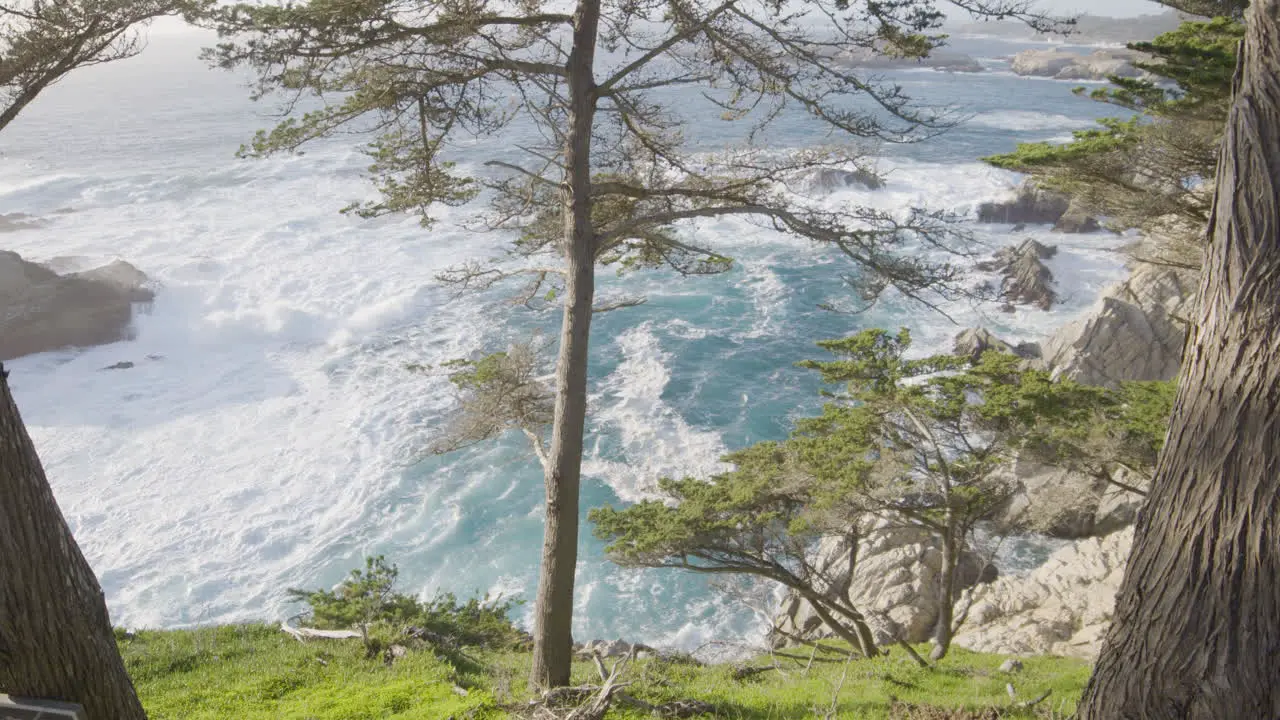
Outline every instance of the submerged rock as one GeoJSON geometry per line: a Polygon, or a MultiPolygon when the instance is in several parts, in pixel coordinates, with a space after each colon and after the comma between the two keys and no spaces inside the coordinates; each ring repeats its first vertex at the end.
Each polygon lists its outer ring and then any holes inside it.
{"type": "Polygon", "coordinates": [[[45,267],[25,260],[14,252],[0,251],[0,361],[63,348],[101,345],[129,338],[135,303],[151,302],[155,294],[145,286],[147,277],[132,265],[119,261],[89,271],[60,275],[45,267]]]}
{"type": "Polygon", "coordinates": [[[844,49],[834,54],[831,58],[840,66],[873,69],[906,68],[924,67],[943,72],[963,72],[972,73],[983,72],[987,69],[981,62],[970,56],[965,54],[940,50],[922,58],[910,58],[896,57],[889,53],[876,51],[870,48],[857,47],[844,49]]]}
{"type": "Polygon", "coordinates": [[[801,174],[801,184],[808,193],[827,193],[852,187],[858,187],[870,190],[878,190],[885,186],[884,180],[872,171],[863,169],[848,170],[833,168],[818,168],[801,174]]]}

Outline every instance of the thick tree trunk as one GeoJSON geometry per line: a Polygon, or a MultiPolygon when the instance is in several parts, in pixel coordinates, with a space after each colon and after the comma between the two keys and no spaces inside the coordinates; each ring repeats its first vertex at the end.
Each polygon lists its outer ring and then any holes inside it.
{"type": "Polygon", "coordinates": [[[953,632],[956,572],[958,564],[958,551],[954,529],[948,529],[943,536],[942,561],[940,571],[939,612],[933,638],[934,646],[929,657],[935,661],[944,658],[949,650],[953,632]]]}
{"type": "Polygon", "coordinates": [[[579,490],[587,396],[588,350],[594,291],[594,232],[591,220],[591,136],[596,99],[593,67],[601,0],[581,0],[574,15],[573,45],[567,63],[570,106],[565,152],[564,253],[566,268],[566,295],[556,378],[557,389],[551,446],[546,471],[546,520],[540,576],[535,609],[534,654],[530,683],[545,688],[569,685],[572,659],[572,618],[579,521],[579,490]]]}
{"type": "Polygon", "coordinates": [[[1280,473],[1280,116],[1280,0],[1254,0],[1250,7],[1232,107],[1222,148],[1196,332],[1186,351],[1169,433],[1144,510],[1136,528],[1134,546],[1117,601],[1114,621],[1080,706],[1081,720],[1280,718],[1280,473]]]}
{"type": "Polygon", "coordinates": [[[7,384],[7,375],[0,365],[0,693],[81,703],[92,720],[142,720],[146,718],[119,654],[100,585],[78,547],[56,503],[33,444],[25,428],[7,384]]]}

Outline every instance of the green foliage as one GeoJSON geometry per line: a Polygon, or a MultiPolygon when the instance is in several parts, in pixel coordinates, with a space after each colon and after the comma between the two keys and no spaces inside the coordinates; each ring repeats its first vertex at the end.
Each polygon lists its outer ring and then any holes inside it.
{"type": "Polygon", "coordinates": [[[1188,22],[1150,42],[1130,44],[1129,48],[1149,54],[1153,59],[1134,63],[1135,67],[1151,74],[1151,78],[1109,78],[1113,87],[1093,90],[1088,97],[1135,112],[1132,117],[1100,119],[1098,128],[1076,131],[1072,142],[1060,145],[1043,142],[1019,144],[1014,152],[984,158],[991,165],[1028,174],[1039,186],[1069,194],[1090,213],[1107,216],[1113,228],[1161,229],[1168,236],[1165,247],[1153,248],[1163,261],[1191,267],[1199,266],[1198,234],[1208,218],[1211,199],[1201,187],[1211,187],[1216,170],[1217,150],[1230,101],[1237,46],[1244,29],[1240,21],[1222,17],[1202,22],[1188,22]],[[1167,224],[1172,218],[1178,224],[1171,229],[1167,224]]]}
{"type": "Polygon", "coordinates": [[[479,719],[500,717],[493,708],[493,697],[482,688],[475,688],[464,697],[453,691],[455,685],[473,683],[446,660],[426,652],[413,652],[389,665],[380,657],[369,657],[358,641],[340,640],[300,642],[270,625],[237,625],[182,631],[141,631],[119,643],[127,668],[150,720],[433,720],[469,716],[479,719]]]}
{"type": "MultiPolygon", "coordinates": [[[[519,716],[507,709],[533,697],[523,679],[528,675],[530,654],[517,651],[489,651],[477,653],[478,666],[468,672],[430,653],[412,653],[391,663],[368,658],[354,641],[313,641],[302,644],[270,625],[238,625],[174,631],[143,631],[120,641],[120,650],[151,720],[445,720],[450,717],[489,720],[519,716]],[[453,687],[466,688],[465,697],[453,687]]],[[[753,665],[779,663],[783,672],[767,672],[745,681],[734,679],[732,665],[703,666],[657,658],[635,661],[624,677],[627,693],[652,704],[690,698],[712,703],[723,717],[762,720],[814,717],[814,708],[830,709],[837,684],[836,717],[852,720],[887,720],[895,702],[931,707],[976,710],[998,707],[1007,719],[1041,717],[1012,709],[1004,686],[1011,681],[1021,700],[1053,691],[1041,706],[1069,715],[1087,680],[1090,667],[1082,660],[1051,657],[1023,657],[1024,670],[1013,678],[997,670],[1005,657],[956,649],[930,671],[916,667],[895,651],[884,657],[847,663],[837,654],[821,651],[807,671],[809,652],[751,659],[753,665]]],[[[599,682],[593,664],[583,659],[573,666],[573,685],[599,682]]],[[[618,703],[607,716],[614,720],[648,720],[653,715],[618,703]]]]}
{"type": "Polygon", "coordinates": [[[839,487],[816,484],[795,472],[795,461],[786,445],[767,441],[724,457],[736,466],[733,471],[717,475],[709,482],[692,478],[659,480],[659,490],[673,502],[643,501],[621,510],[606,506],[589,512],[597,536],[611,541],[605,552],[624,565],[723,569],[740,568],[786,583],[803,579],[802,563],[809,543],[825,534],[838,533],[850,524],[847,517],[827,518],[821,508],[839,503],[839,487]]]}
{"type": "Polygon", "coordinates": [[[799,362],[841,389],[824,393],[830,399],[818,416],[799,420],[787,441],[760,443],[723,458],[735,467],[706,481],[692,478],[659,480],[664,501],[650,500],[624,508],[602,507],[588,514],[611,559],[624,565],[680,568],[702,572],[748,574],[774,580],[809,597],[823,594],[825,578],[811,563],[810,550],[818,539],[831,536],[856,543],[867,517],[887,517],[933,533],[959,554],[977,524],[997,516],[1016,488],[1003,470],[1014,457],[1022,454],[1108,480],[1118,466],[1149,476],[1166,429],[1173,389],[1170,383],[1128,383],[1116,391],[1053,378],[1009,354],[988,351],[977,361],[947,354],[912,359],[910,333],[874,329],[818,344],[837,359],[799,362]]]}
{"type": "Polygon", "coordinates": [[[448,648],[467,647],[507,648],[521,641],[521,634],[509,620],[508,615],[515,603],[499,599],[472,598],[461,604],[453,594],[441,594],[428,601],[394,591],[399,570],[380,556],[367,558],[365,570],[356,569],[334,590],[288,590],[289,598],[309,605],[312,625],[321,629],[359,629],[369,650],[373,652],[390,641],[411,635],[448,648]]]}
{"type": "Polygon", "coordinates": [[[544,457],[543,435],[553,416],[554,399],[552,391],[539,375],[539,347],[535,341],[512,344],[508,350],[489,354],[477,359],[458,359],[445,362],[441,366],[457,390],[461,409],[431,446],[433,453],[447,453],[516,430],[525,432],[540,457],[544,457]]]}
{"type": "Polygon", "coordinates": [[[1131,473],[1128,484],[1146,485],[1153,475],[1158,453],[1163,446],[1176,389],[1171,381],[1125,382],[1116,390],[1079,385],[1068,380],[1051,384],[1052,392],[1043,393],[1042,402],[1057,404],[1058,410],[1049,420],[1035,425],[1024,439],[1024,449],[1029,457],[1102,480],[1111,480],[1121,468],[1131,473]]]}

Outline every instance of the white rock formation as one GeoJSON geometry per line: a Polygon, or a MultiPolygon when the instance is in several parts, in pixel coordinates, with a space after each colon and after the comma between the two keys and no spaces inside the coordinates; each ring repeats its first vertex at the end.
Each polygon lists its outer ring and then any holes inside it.
{"type": "Polygon", "coordinates": [[[1197,280],[1194,273],[1184,270],[1139,263],[1128,279],[1106,290],[1086,317],[1061,327],[1042,347],[1044,364],[1057,376],[1064,376],[1084,383],[1114,387],[1123,380],[1169,380],[1176,376],[1180,365],[1186,329],[1185,320],[1193,314],[1197,280]]]}
{"type": "Polygon", "coordinates": [[[1010,67],[1015,74],[1026,76],[1045,77],[1068,80],[1106,80],[1109,76],[1138,77],[1143,74],[1130,63],[1141,58],[1141,54],[1126,50],[1102,49],[1086,56],[1063,49],[1030,49],[1018,53],[1013,57],[1010,67]]]}
{"type": "MultiPolygon", "coordinates": [[[[939,540],[917,528],[897,527],[881,522],[860,543],[854,577],[848,582],[850,603],[867,617],[881,644],[893,642],[899,635],[911,642],[923,642],[929,638],[939,610],[941,552],[939,540]]],[[[784,602],[777,626],[788,633],[811,638],[831,635],[806,601],[793,597],[784,602]]],[[[848,579],[848,548],[839,540],[831,539],[821,542],[817,552],[820,566],[833,576],[838,587],[848,579]]],[[[970,553],[962,556],[958,576],[958,587],[965,588],[977,583],[984,571],[977,555],[970,553]]],[[[985,569],[987,579],[994,577],[994,567],[985,569]]]]}
{"type": "MultiPolygon", "coordinates": [[[[1144,500],[1143,496],[1124,490],[1109,482],[1022,459],[1015,459],[1007,469],[1001,471],[1009,474],[1017,490],[996,522],[1010,529],[1032,527],[1053,537],[1072,539],[1110,534],[1133,523],[1144,500]]],[[[1141,485],[1140,481],[1117,475],[1116,480],[1141,485]]]]}
{"type": "Polygon", "coordinates": [[[977,651],[1015,655],[1052,654],[1092,659],[1096,656],[1113,614],[1115,601],[1133,538],[1132,527],[1104,537],[1082,540],[1053,554],[1044,565],[1026,575],[1002,577],[994,582],[974,587],[971,598],[962,598],[955,611],[960,614],[971,599],[967,619],[953,640],[957,645],[977,651]]]}

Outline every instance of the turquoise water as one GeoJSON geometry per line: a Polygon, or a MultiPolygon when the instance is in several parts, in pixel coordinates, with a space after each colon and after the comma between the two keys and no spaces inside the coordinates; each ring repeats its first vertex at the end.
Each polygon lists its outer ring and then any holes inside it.
{"type": "MultiPolygon", "coordinates": [[[[52,92],[0,138],[0,210],[42,217],[46,226],[0,236],[0,245],[37,259],[71,255],[88,265],[119,256],[146,270],[160,289],[154,308],[138,319],[136,340],[98,348],[24,358],[12,364],[14,388],[64,511],[103,583],[115,620],[132,626],[172,626],[284,615],[291,611],[282,589],[335,583],[367,553],[384,553],[400,565],[406,589],[492,592],[532,598],[541,541],[542,476],[522,440],[512,437],[439,458],[422,455],[452,408],[447,382],[403,370],[408,362],[434,362],[494,350],[538,330],[554,338],[559,316],[512,310],[498,293],[456,299],[432,280],[449,263],[498,251],[505,237],[465,231],[469,210],[445,210],[439,227],[423,232],[411,218],[364,222],[336,214],[337,208],[372,194],[361,173],[367,162],[347,140],[319,145],[300,157],[241,163],[234,149],[268,122],[234,77],[204,71],[193,57],[198,38],[157,36],[143,59],[87,71],[52,92]],[[122,359],[139,363],[133,370],[102,374],[99,369],[122,359]]],[[[647,305],[598,316],[592,329],[591,406],[582,508],[646,498],[661,475],[713,474],[723,452],[786,434],[794,418],[817,408],[816,379],[793,363],[816,354],[814,342],[872,326],[909,326],[923,351],[944,349],[959,328],[927,310],[891,298],[866,315],[831,314],[817,306],[846,297],[847,261],[831,251],[789,239],[738,218],[690,226],[694,237],[735,257],[735,269],[718,277],[685,279],[660,271],[619,278],[602,271],[601,293],[644,294],[647,305]]],[[[959,39],[956,48],[987,60],[991,73],[957,76],[916,69],[886,74],[914,94],[970,115],[969,122],[928,143],[878,148],[887,188],[836,192],[823,201],[899,210],[916,205],[970,214],[977,202],[1006,197],[1018,178],[977,163],[978,156],[1010,149],[1017,140],[1063,138],[1110,109],[1070,96],[1070,84],[1013,77],[999,60],[1022,45],[959,39]]],[[[575,632],[580,639],[621,637],[693,649],[710,640],[756,642],[761,620],[696,577],[671,571],[626,571],[609,564],[583,524],[575,632]]],[[[1064,249],[1053,263],[1067,300],[1050,313],[959,305],[948,309],[963,325],[984,324],[1017,340],[1038,338],[1085,309],[1099,289],[1123,274],[1112,235],[1057,237],[1036,229],[1064,249]]],[[[780,149],[830,141],[811,123],[787,117],[768,140],[780,149]]],[[[509,140],[477,142],[458,151],[465,166],[509,147],[509,140]]],[[[971,227],[975,239],[995,249],[1014,240],[1007,226],[971,227]]],[[[725,129],[713,122],[696,122],[693,140],[707,148],[725,140],[725,129]]],[[[1008,560],[1012,570],[1036,560],[1034,548],[1008,560]]]]}

